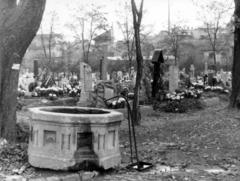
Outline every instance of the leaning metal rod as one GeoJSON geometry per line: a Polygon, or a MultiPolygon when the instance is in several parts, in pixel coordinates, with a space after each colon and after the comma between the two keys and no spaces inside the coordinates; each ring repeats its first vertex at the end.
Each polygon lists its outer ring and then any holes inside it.
{"type": "MultiPolygon", "coordinates": [[[[132,112],[130,112],[131,116],[132,129],[133,135],[134,144],[136,157],[137,163],[138,166],[139,164],[138,153],[136,140],[135,127],[133,121],[133,116],[132,112]]],[[[138,113],[136,118],[137,120],[138,118],[138,113]]],[[[135,121],[137,121],[136,119],[135,121]]],[[[138,108],[137,109],[138,111],[138,108]]]]}
{"type": "Polygon", "coordinates": [[[132,143],[132,139],[131,124],[132,124],[131,117],[132,117],[131,114],[132,116],[131,111],[131,107],[126,97],[122,96],[116,96],[111,98],[110,98],[106,100],[104,100],[105,103],[110,100],[117,98],[121,98],[120,97],[124,98],[127,104],[128,118],[128,124],[129,134],[130,150],[130,155],[131,163],[133,163],[133,152],[132,147],[133,147],[132,143]]]}
{"type": "Polygon", "coordinates": [[[132,141],[132,137],[131,126],[132,122],[131,124],[131,119],[130,106],[127,105],[128,120],[129,135],[130,146],[131,158],[131,162],[133,165],[133,155],[132,146],[133,148],[132,141]]]}

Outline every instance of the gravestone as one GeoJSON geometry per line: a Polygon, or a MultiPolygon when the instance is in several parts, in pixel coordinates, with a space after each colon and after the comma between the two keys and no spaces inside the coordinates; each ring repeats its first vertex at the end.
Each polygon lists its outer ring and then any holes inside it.
{"type": "Polygon", "coordinates": [[[80,101],[82,104],[87,103],[87,102],[90,98],[92,90],[93,81],[92,80],[92,71],[91,67],[87,64],[83,62],[81,62],[80,65],[80,81],[82,84],[81,94],[80,101]]]}
{"type": "Polygon", "coordinates": [[[26,72],[26,74],[25,72],[22,76],[21,74],[19,78],[19,82],[18,86],[22,88],[20,89],[22,89],[28,92],[29,90],[29,85],[34,82],[35,82],[34,75],[33,73],[29,73],[28,69],[26,72]]]}
{"type": "Polygon", "coordinates": [[[99,80],[101,81],[97,82],[96,89],[95,91],[96,95],[94,95],[96,102],[96,107],[106,107],[105,100],[109,99],[115,96],[115,89],[114,84],[110,81],[103,81],[99,80]]]}
{"type": "Polygon", "coordinates": [[[232,88],[232,73],[230,72],[228,72],[228,79],[229,87],[232,88]]]}
{"type": "Polygon", "coordinates": [[[38,60],[34,60],[34,68],[33,66],[34,72],[34,77],[38,79],[39,72],[38,69],[39,65],[38,64],[38,60]]]}
{"type": "Polygon", "coordinates": [[[132,67],[130,73],[130,77],[129,77],[132,82],[132,83],[134,87],[136,83],[136,76],[137,74],[135,70],[134,71],[134,67],[132,67]]]}
{"type": "Polygon", "coordinates": [[[175,92],[176,90],[177,88],[178,90],[179,75],[179,69],[177,65],[173,64],[169,66],[169,91],[171,92],[175,92]]]}
{"type": "Polygon", "coordinates": [[[67,76],[66,78],[65,76],[61,78],[59,82],[59,87],[63,88],[67,86],[68,84],[69,86],[69,79],[68,81],[67,76]]]}
{"type": "Polygon", "coordinates": [[[123,76],[123,72],[122,71],[118,71],[117,74],[118,80],[122,80],[123,76]]]}
{"type": "Polygon", "coordinates": [[[107,73],[107,80],[110,80],[110,75],[111,74],[107,73]]]}
{"type": "Polygon", "coordinates": [[[132,80],[135,78],[136,72],[134,71],[134,67],[131,67],[130,74],[129,76],[131,81],[132,80]]]}
{"type": "Polygon", "coordinates": [[[215,86],[214,83],[214,79],[213,81],[214,76],[214,72],[212,71],[208,73],[208,85],[211,86],[215,86]]]}
{"type": "Polygon", "coordinates": [[[107,69],[106,71],[107,67],[106,61],[103,56],[100,60],[100,80],[107,80],[107,69]]]}
{"type": "Polygon", "coordinates": [[[208,75],[208,64],[209,63],[205,62],[204,67],[204,74],[207,75],[208,75]]]}
{"type": "Polygon", "coordinates": [[[190,78],[193,79],[195,78],[195,68],[193,64],[191,64],[190,69],[190,78]]]}
{"type": "Polygon", "coordinates": [[[105,87],[104,97],[105,99],[109,99],[113,97],[114,97],[115,93],[114,95],[114,88],[111,86],[106,84],[105,87]]]}
{"type": "Polygon", "coordinates": [[[113,71],[111,75],[111,79],[114,83],[118,82],[117,76],[117,72],[115,71],[113,71]]]}
{"type": "Polygon", "coordinates": [[[221,72],[221,80],[224,85],[225,86],[226,86],[228,81],[228,77],[227,72],[221,72]]]}
{"type": "Polygon", "coordinates": [[[125,74],[126,80],[130,80],[130,74],[128,72],[125,74]]]}

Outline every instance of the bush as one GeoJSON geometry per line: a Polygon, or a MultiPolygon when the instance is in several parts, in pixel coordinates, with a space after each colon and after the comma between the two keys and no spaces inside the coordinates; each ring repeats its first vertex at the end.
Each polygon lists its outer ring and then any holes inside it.
{"type": "Polygon", "coordinates": [[[188,111],[191,111],[203,109],[203,105],[199,99],[190,98],[186,98],[179,101],[180,100],[169,101],[166,105],[162,106],[160,106],[154,105],[156,110],[162,110],[166,112],[177,113],[184,113],[188,111]]]}
{"type": "Polygon", "coordinates": [[[178,113],[185,113],[187,111],[187,107],[183,104],[182,105],[182,101],[173,101],[169,102],[165,107],[164,105],[163,109],[165,112],[178,113]]]}

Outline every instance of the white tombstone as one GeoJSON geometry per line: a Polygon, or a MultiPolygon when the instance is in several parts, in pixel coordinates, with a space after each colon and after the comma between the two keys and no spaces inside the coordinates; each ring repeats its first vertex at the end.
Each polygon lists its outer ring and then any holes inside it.
{"type": "Polygon", "coordinates": [[[204,74],[207,75],[208,75],[208,64],[209,63],[205,62],[204,67],[204,74]]]}
{"type": "Polygon", "coordinates": [[[59,82],[59,87],[63,88],[67,86],[68,84],[69,86],[69,79],[68,81],[67,77],[62,77],[60,81],[59,82]]]}
{"type": "Polygon", "coordinates": [[[220,72],[220,78],[222,82],[224,85],[225,87],[228,81],[228,73],[223,71],[222,69],[220,72]]]}
{"type": "Polygon", "coordinates": [[[117,74],[118,79],[122,80],[123,76],[123,72],[122,71],[118,71],[117,74]]]}
{"type": "Polygon", "coordinates": [[[107,80],[110,80],[110,75],[111,74],[107,73],[107,80]]]}
{"type": "Polygon", "coordinates": [[[23,89],[28,92],[30,90],[28,90],[30,83],[34,82],[35,81],[33,73],[26,72],[26,73],[20,76],[19,79],[19,85],[17,85],[23,89]]]}
{"type": "Polygon", "coordinates": [[[88,64],[81,62],[80,65],[80,80],[82,83],[83,89],[87,92],[92,91],[92,70],[90,66],[88,64]]]}
{"type": "Polygon", "coordinates": [[[82,103],[87,101],[90,97],[90,95],[93,89],[92,72],[92,71],[91,67],[87,64],[83,62],[81,62],[80,65],[80,81],[82,84],[81,94],[80,101],[82,103]]]}
{"type": "Polygon", "coordinates": [[[169,91],[172,92],[174,92],[177,88],[178,90],[179,75],[179,69],[177,65],[170,65],[169,68],[169,91]]]}
{"type": "Polygon", "coordinates": [[[191,71],[190,77],[193,78],[195,77],[195,68],[193,64],[191,64],[190,69],[190,73],[191,71]]]}

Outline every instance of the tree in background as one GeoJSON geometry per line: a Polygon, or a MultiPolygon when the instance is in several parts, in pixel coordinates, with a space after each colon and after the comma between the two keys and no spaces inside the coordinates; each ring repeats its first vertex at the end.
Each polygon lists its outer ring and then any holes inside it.
{"type": "Polygon", "coordinates": [[[90,6],[86,7],[87,6],[82,7],[78,7],[76,11],[77,13],[74,14],[74,18],[75,22],[70,25],[68,25],[71,30],[75,35],[77,42],[81,45],[83,57],[82,57],[84,62],[88,63],[90,50],[91,50],[92,43],[95,37],[96,38],[99,34],[99,33],[106,30],[108,25],[107,23],[106,14],[103,12],[101,7],[91,4],[90,6]]]}
{"type": "Polygon", "coordinates": [[[236,108],[238,106],[240,98],[239,95],[240,97],[240,58],[240,2],[239,0],[235,0],[235,5],[234,20],[234,24],[235,28],[234,33],[234,50],[233,57],[232,76],[232,93],[230,99],[230,105],[232,108],[236,108]]]}
{"type": "Polygon", "coordinates": [[[15,141],[15,137],[16,115],[17,95],[17,91],[19,74],[19,70],[22,59],[28,47],[35,36],[41,23],[42,17],[45,7],[46,0],[0,0],[0,137],[8,139],[10,141],[15,141]]]}
{"type": "Polygon", "coordinates": [[[132,117],[135,125],[140,123],[139,110],[139,91],[141,84],[142,77],[143,71],[143,57],[142,55],[141,44],[140,29],[142,20],[143,10],[143,4],[144,0],[141,0],[140,8],[138,9],[136,5],[135,0],[131,0],[132,11],[133,19],[134,33],[136,50],[136,54],[137,70],[136,82],[134,90],[134,94],[133,107],[132,117]]]}
{"type": "Polygon", "coordinates": [[[219,34],[221,33],[221,29],[229,20],[230,19],[225,19],[227,14],[229,13],[232,8],[232,2],[228,0],[216,0],[210,1],[206,0],[200,1],[195,0],[194,2],[200,10],[200,17],[202,22],[205,27],[204,29],[206,33],[207,34],[205,38],[209,41],[210,49],[213,53],[213,58],[215,70],[217,70],[217,66],[216,53],[218,51],[219,41],[219,34]]]}
{"type": "Polygon", "coordinates": [[[61,61],[64,62],[64,70],[63,72],[67,73],[68,76],[70,72],[72,74],[77,74],[79,73],[79,69],[78,62],[76,61],[79,56],[78,52],[79,46],[78,48],[78,43],[76,42],[63,41],[61,44],[61,55],[62,53],[61,61]]]}
{"type": "MultiPolygon", "coordinates": [[[[43,25],[40,26],[40,30],[41,34],[39,35],[41,40],[41,46],[43,53],[44,61],[41,62],[43,67],[47,70],[47,73],[53,72],[54,73],[59,66],[56,65],[60,63],[58,61],[56,64],[55,60],[56,56],[54,53],[54,50],[56,50],[57,45],[60,45],[62,40],[62,36],[60,34],[56,34],[54,31],[57,19],[58,18],[56,12],[51,12],[49,15],[51,18],[49,26],[49,32],[45,33],[43,31],[43,25]]],[[[62,65],[62,62],[61,63],[62,65]]]]}
{"type": "Polygon", "coordinates": [[[131,15],[131,5],[127,3],[129,2],[127,1],[125,1],[124,8],[124,10],[118,13],[120,17],[120,18],[117,23],[118,23],[118,25],[121,30],[123,36],[123,40],[126,50],[126,56],[129,61],[129,70],[130,72],[132,65],[133,67],[133,60],[135,51],[134,40],[134,29],[132,23],[132,19],[130,15],[131,15]]]}
{"type": "Polygon", "coordinates": [[[171,31],[167,33],[169,34],[165,36],[164,39],[159,42],[161,48],[167,52],[167,54],[172,55],[173,55],[175,59],[175,63],[176,65],[179,64],[180,58],[180,52],[181,44],[184,39],[186,35],[186,31],[183,27],[175,25],[169,30],[171,31]]]}

